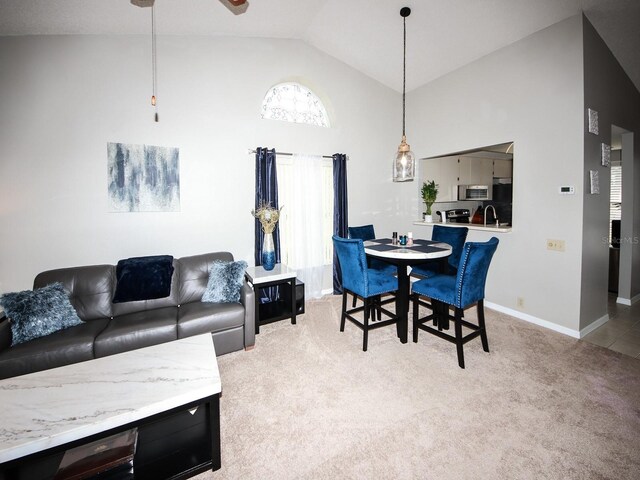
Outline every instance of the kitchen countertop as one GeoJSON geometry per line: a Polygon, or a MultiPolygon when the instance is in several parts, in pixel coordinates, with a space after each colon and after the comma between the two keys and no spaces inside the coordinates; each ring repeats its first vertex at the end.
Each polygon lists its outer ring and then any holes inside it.
{"type": "Polygon", "coordinates": [[[416,221],[412,223],[415,225],[427,226],[440,225],[448,227],[466,227],[470,230],[488,231],[500,233],[510,233],[512,230],[512,226],[501,226],[489,225],[485,226],[481,224],[451,223],[416,221]]]}

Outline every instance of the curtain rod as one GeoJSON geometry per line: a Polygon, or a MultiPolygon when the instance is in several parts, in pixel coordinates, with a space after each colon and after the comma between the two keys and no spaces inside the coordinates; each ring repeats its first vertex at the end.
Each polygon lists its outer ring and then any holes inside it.
{"type": "MultiPolygon", "coordinates": [[[[276,150],[276,155],[288,156],[292,156],[296,154],[293,153],[283,152],[277,152],[276,150]]],[[[257,150],[253,149],[249,149],[248,152],[250,154],[255,154],[257,150]]],[[[333,159],[333,156],[331,156],[323,155],[322,158],[329,159],[333,159]]]]}

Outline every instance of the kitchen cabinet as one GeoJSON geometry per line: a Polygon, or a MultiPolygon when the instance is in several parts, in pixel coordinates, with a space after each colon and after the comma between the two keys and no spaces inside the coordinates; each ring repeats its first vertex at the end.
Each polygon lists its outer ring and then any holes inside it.
{"type": "Polygon", "coordinates": [[[421,188],[422,182],[433,180],[438,184],[439,188],[437,202],[453,202],[458,201],[458,185],[486,185],[490,187],[493,183],[494,171],[494,159],[485,157],[462,155],[456,155],[422,160],[420,166],[421,188]]]}
{"type": "MultiPolygon", "coordinates": [[[[446,203],[450,205],[436,206],[436,210],[448,209],[456,207],[475,208],[473,204],[468,201],[458,205],[458,185],[487,185],[489,200],[493,197],[494,178],[507,179],[513,179],[513,153],[504,153],[513,149],[513,142],[476,149],[462,151],[435,158],[423,158],[418,161],[416,178],[421,180],[417,186],[420,212],[424,209],[420,193],[423,182],[432,180],[436,182],[439,190],[436,203],[446,203]]],[[[509,180],[498,180],[502,184],[511,184],[509,180]]],[[[512,198],[511,189],[507,198],[512,198]]],[[[501,190],[507,190],[506,186],[501,190]]]]}
{"type": "Polygon", "coordinates": [[[434,180],[438,186],[437,202],[450,202],[457,201],[457,193],[458,175],[459,169],[457,160],[459,156],[449,156],[430,159],[425,159],[421,160],[421,168],[420,174],[422,181],[419,185],[420,189],[423,182],[434,180]]]}
{"type": "Polygon", "coordinates": [[[466,156],[459,156],[459,166],[458,185],[492,185],[493,181],[493,160],[489,158],[482,158],[466,156]]]}
{"type": "Polygon", "coordinates": [[[493,177],[500,178],[513,178],[513,160],[505,159],[493,159],[493,177]]]}

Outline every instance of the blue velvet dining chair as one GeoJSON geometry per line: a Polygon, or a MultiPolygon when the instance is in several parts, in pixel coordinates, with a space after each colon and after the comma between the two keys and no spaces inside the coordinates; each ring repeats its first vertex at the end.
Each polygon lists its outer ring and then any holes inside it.
{"type": "MultiPolygon", "coordinates": [[[[432,240],[449,244],[452,248],[452,252],[448,259],[447,270],[446,274],[451,275],[456,275],[458,268],[463,248],[467,237],[468,231],[468,227],[447,227],[435,224],[433,227],[432,236],[432,240]]],[[[412,267],[411,276],[422,278],[429,278],[441,272],[439,263],[431,263],[412,267]]]]}
{"type": "Polygon", "coordinates": [[[429,278],[417,281],[412,285],[413,317],[413,341],[418,342],[418,331],[423,330],[456,344],[459,368],[464,368],[463,345],[477,336],[481,337],[483,350],[489,353],[484,314],[484,301],[486,277],[493,256],[500,240],[493,236],[488,242],[467,242],[463,248],[458,271],[456,276],[442,274],[436,274],[429,278]],[[475,304],[477,305],[478,326],[463,320],[463,310],[475,304]],[[420,296],[430,297],[432,304],[427,306],[433,313],[419,319],[420,296]],[[443,317],[454,322],[455,336],[442,332],[443,317]],[[469,328],[472,332],[462,337],[462,326],[469,328]],[[437,320],[438,329],[426,324],[430,320],[437,320]],[[450,315],[448,307],[454,307],[454,316],[450,315]]]}
{"type": "Polygon", "coordinates": [[[363,330],[363,351],[367,351],[369,329],[370,330],[398,323],[398,316],[383,307],[384,305],[395,301],[394,297],[384,301],[380,301],[381,295],[398,291],[398,279],[393,276],[368,267],[362,239],[348,239],[332,236],[334,248],[341,268],[343,293],[340,331],[344,333],[345,325],[347,319],[363,330]],[[363,306],[347,310],[347,293],[363,299],[363,306]],[[386,315],[390,319],[370,324],[369,319],[376,310],[386,315]],[[364,312],[364,322],[360,321],[352,315],[359,312],[364,312]]]}
{"type": "MultiPolygon", "coordinates": [[[[376,239],[375,232],[373,224],[365,225],[353,227],[348,227],[348,234],[350,239],[360,239],[364,241],[376,239]]],[[[384,261],[373,258],[368,258],[367,261],[368,267],[383,273],[390,275],[395,275],[397,272],[397,267],[384,261]]],[[[357,296],[353,297],[352,307],[355,307],[357,302],[357,296]]],[[[378,318],[380,318],[380,312],[378,312],[378,318]]]]}
{"type": "MultiPolygon", "coordinates": [[[[362,225],[364,226],[352,227],[348,227],[349,238],[354,239],[360,239],[364,241],[376,239],[373,225],[362,225]]],[[[368,267],[390,275],[396,274],[396,266],[377,259],[368,259],[368,267]]]]}

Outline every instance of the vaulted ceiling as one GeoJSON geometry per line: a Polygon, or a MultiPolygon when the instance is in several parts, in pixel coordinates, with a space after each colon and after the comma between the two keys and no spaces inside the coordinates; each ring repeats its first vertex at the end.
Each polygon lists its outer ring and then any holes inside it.
{"type": "MultiPolygon", "coordinates": [[[[397,91],[402,89],[402,18],[399,13],[401,7],[408,6],[413,10],[407,21],[407,90],[411,90],[496,50],[571,16],[584,12],[640,91],[640,0],[250,0],[246,13],[234,17],[218,0],[156,0],[156,18],[158,35],[213,35],[299,39],[338,59],[397,91]]],[[[0,35],[59,34],[150,34],[150,10],[131,5],[129,0],[0,0],[0,35]]]]}

